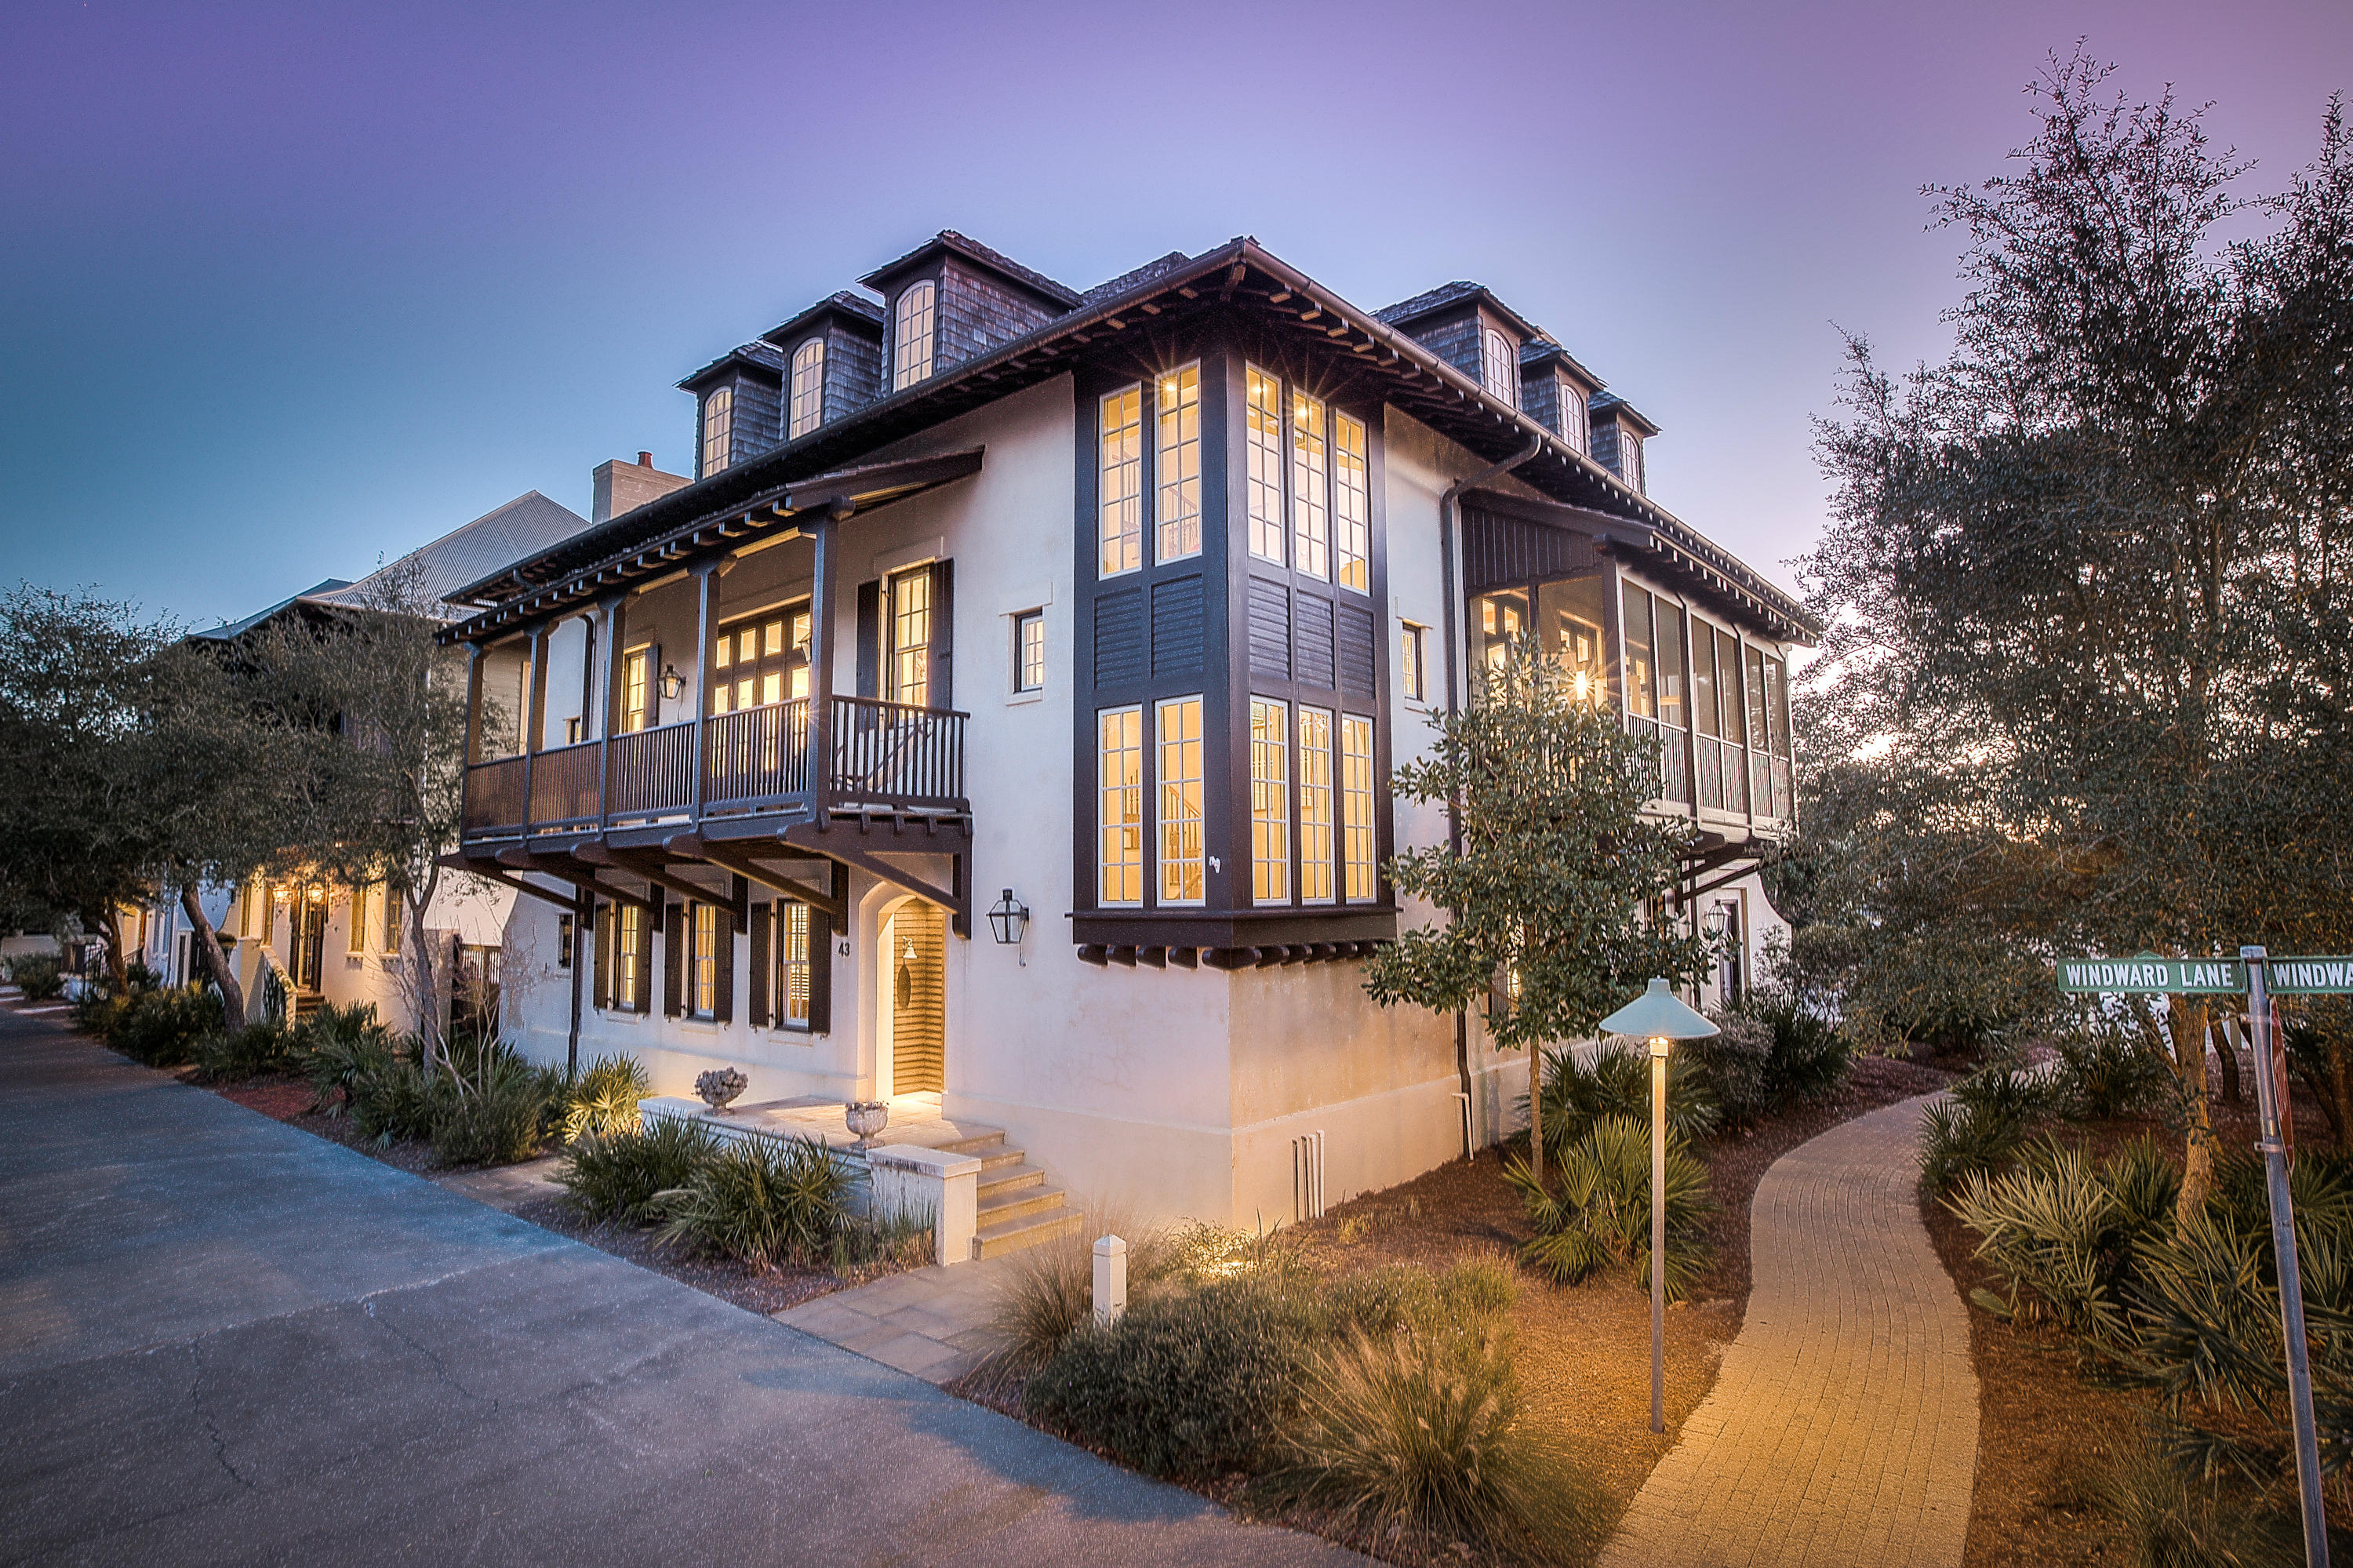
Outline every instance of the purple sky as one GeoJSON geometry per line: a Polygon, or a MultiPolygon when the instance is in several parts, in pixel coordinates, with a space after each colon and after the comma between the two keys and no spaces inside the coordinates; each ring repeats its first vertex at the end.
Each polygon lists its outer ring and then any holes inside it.
{"type": "Polygon", "coordinates": [[[534,487],[585,513],[592,465],[648,446],[665,468],[686,468],[692,414],[678,377],[946,226],[1082,289],[1174,248],[1195,251],[1243,232],[1366,308],[1457,277],[1484,281],[1666,429],[1651,455],[1660,501],[1777,577],[1818,531],[1822,496],[1807,420],[1830,407],[1843,325],[1900,360],[1938,352],[1937,311],[1956,297],[1953,235],[1925,232],[1921,183],[1982,178],[2031,127],[2020,86],[2082,34],[2136,94],[2175,82],[2274,187],[2314,152],[2327,94],[2353,85],[2353,6],[2337,0],[2094,4],[1071,7],[502,5],[174,6],[13,0],[0,78],[0,578],[98,587],[194,622],[242,614],[329,575],[348,577],[534,487]]]}

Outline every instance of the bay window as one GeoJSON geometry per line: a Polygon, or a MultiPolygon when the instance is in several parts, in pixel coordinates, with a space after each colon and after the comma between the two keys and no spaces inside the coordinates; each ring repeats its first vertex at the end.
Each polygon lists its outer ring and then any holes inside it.
{"type": "Polygon", "coordinates": [[[1098,713],[1098,903],[1106,906],[1139,906],[1143,897],[1143,766],[1140,708],[1133,705],[1098,713]]]}
{"type": "Polygon", "coordinates": [[[1335,797],[1333,715],[1326,710],[1303,705],[1298,709],[1299,832],[1300,895],[1303,903],[1317,904],[1333,902],[1335,885],[1335,797]]]}
{"type": "Polygon", "coordinates": [[[1325,430],[1326,410],[1322,400],[1294,390],[1291,437],[1293,524],[1293,567],[1302,574],[1324,579],[1329,577],[1330,529],[1328,488],[1329,466],[1325,430]]]}
{"type": "Polygon", "coordinates": [[[1282,442],[1279,379],[1251,365],[1246,367],[1245,432],[1245,493],[1250,555],[1276,563],[1283,562],[1282,442]]]}
{"type": "Polygon", "coordinates": [[[1365,422],[1345,413],[1334,413],[1333,516],[1337,581],[1345,588],[1369,594],[1370,497],[1367,430],[1365,422]]]}
{"type": "Polygon", "coordinates": [[[1139,384],[1103,397],[1100,402],[1099,445],[1099,575],[1108,577],[1141,569],[1142,562],[1142,391],[1139,384]]]}
{"type": "Polygon", "coordinates": [[[1161,376],[1157,382],[1155,469],[1157,541],[1156,559],[1165,562],[1198,556],[1201,550],[1201,455],[1199,418],[1199,366],[1197,361],[1161,376]]]}
{"type": "Polygon", "coordinates": [[[1340,791],[1343,838],[1344,898],[1350,902],[1368,902],[1377,895],[1376,858],[1373,721],[1364,715],[1342,715],[1340,721],[1340,791]]]}
{"type": "Polygon", "coordinates": [[[1158,800],[1158,901],[1164,905],[1199,904],[1205,899],[1205,833],[1202,699],[1197,695],[1162,701],[1155,707],[1158,800]]]}
{"type": "Polygon", "coordinates": [[[1282,903],[1290,900],[1289,709],[1283,702],[1254,698],[1250,702],[1250,756],[1252,880],[1252,898],[1258,903],[1282,903]]]}

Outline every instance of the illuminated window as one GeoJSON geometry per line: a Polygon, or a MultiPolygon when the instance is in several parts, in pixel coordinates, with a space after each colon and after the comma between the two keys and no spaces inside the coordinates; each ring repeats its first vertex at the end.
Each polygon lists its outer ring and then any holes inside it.
{"type": "Polygon", "coordinates": [[[618,917],[615,923],[616,948],[613,970],[616,980],[616,1005],[628,1009],[644,1012],[647,977],[642,963],[646,913],[642,906],[628,903],[620,905],[618,917]]]}
{"type": "Polygon", "coordinates": [[[920,383],[933,375],[934,362],[936,285],[929,280],[910,285],[901,293],[894,306],[893,363],[893,391],[920,383]]]}
{"type": "Polygon", "coordinates": [[[718,981],[719,907],[699,901],[690,906],[691,927],[689,944],[689,1012],[694,1017],[707,1019],[716,1016],[718,981]]]}
{"type": "Polygon", "coordinates": [[[1046,677],[1046,649],[1043,610],[1033,610],[1016,616],[1014,629],[1015,690],[1019,693],[1042,691],[1046,677]]]}
{"type": "Polygon", "coordinates": [[[1492,397],[1516,407],[1518,389],[1516,355],[1508,337],[1498,329],[1489,327],[1482,330],[1482,384],[1492,397]]]}
{"type": "Polygon", "coordinates": [[[1199,371],[1198,362],[1160,376],[1157,384],[1155,476],[1156,485],[1157,558],[1164,562],[1199,555],[1201,548],[1201,467],[1199,430],[1199,371]]]}
{"type": "Polygon", "coordinates": [[[647,728],[650,721],[650,648],[641,648],[627,653],[624,663],[622,726],[624,732],[636,732],[647,728]]]}
{"type": "Polygon", "coordinates": [[[1108,577],[1137,569],[1142,566],[1142,440],[1141,385],[1108,395],[1101,400],[1099,505],[1100,574],[1108,577]]]}
{"type": "Polygon", "coordinates": [[[1404,695],[1409,702],[1426,702],[1428,698],[1427,655],[1427,629],[1415,623],[1404,621],[1401,625],[1400,669],[1404,695]]]}
{"type": "Polygon", "coordinates": [[[1655,718],[1658,713],[1653,654],[1654,638],[1651,595],[1631,582],[1624,585],[1621,599],[1621,621],[1624,650],[1625,691],[1628,714],[1638,717],[1655,718]]]}
{"type": "Polygon", "coordinates": [[[1324,402],[1306,394],[1293,392],[1291,432],[1294,551],[1293,563],[1298,571],[1322,579],[1329,577],[1330,522],[1328,493],[1329,458],[1325,430],[1326,410],[1324,402]]]}
{"type": "Polygon", "coordinates": [[[1335,791],[1332,713],[1303,705],[1298,711],[1300,895],[1304,903],[1330,903],[1334,896],[1335,854],[1335,791]]]}
{"type": "Polygon", "coordinates": [[[796,350],[791,362],[788,439],[798,437],[818,428],[822,422],[825,360],[825,345],[822,338],[811,338],[796,350]]]}
{"type": "Polygon", "coordinates": [[[776,990],[778,1022],[787,1027],[809,1027],[812,962],[809,906],[794,900],[779,900],[777,906],[777,948],[776,990]]]}
{"type": "Polygon", "coordinates": [[[1369,593],[1370,510],[1366,427],[1363,421],[1335,411],[1333,482],[1333,520],[1338,580],[1343,587],[1369,593]]]}
{"type": "Polygon", "coordinates": [[[731,450],[733,388],[722,386],[711,392],[703,401],[701,475],[705,477],[722,471],[729,465],[731,450]]]}
{"type": "Polygon", "coordinates": [[[384,920],[382,948],[386,956],[397,955],[402,949],[405,901],[402,895],[387,885],[383,908],[384,920]]]}
{"type": "Polygon", "coordinates": [[[1141,904],[1143,888],[1143,780],[1140,707],[1132,706],[1099,712],[1099,903],[1105,906],[1141,904]]]}
{"type": "Polygon", "coordinates": [[[891,700],[918,707],[929,705],[930,647],[932,641],[932,573],[927,567],[890,579],[892,630],[891,700]]]}
{"type": "Polygon", "coordinates": [[[352,954],[363,954],[366,948],[366,934],[371,898],[375,891],[365,885],[352,889],[347,916],[347,951],[352,954]]]}
{"type": "Polygon", "coordinates": [[[1376,842],[1373,813],[1375,801],[1372,719],[1364,716],[1343,715],[1340,720],[1340,789],[1343,839],[1344,897],[1350,902],[1370,901],[1376,895],[1376,842]]]}
{"type": "Polygon", "coordinates": [[[1197,904],[1204,899],[1204,854],[1202,703],[1198,695],[1159,702],[1155,715],[1159,802],[1158,823],[1159,900],[1162,904],[1197,904]]]}
{"type": "Polygon", "coordinates": [[[1250,784],[1253,900],[1261,903],[1290,901],[1288,766],[1288,707],[1282,702],[1253,698],[1250,705],[1250,784]]]}
{"type": "Polygon", "coordinates": [[[1246,503],[1250,554],[1279,564],[1283,558],[1282,480],[1282,441],[1279,381],[1253,366],[1246,368],[1246,503]]]}

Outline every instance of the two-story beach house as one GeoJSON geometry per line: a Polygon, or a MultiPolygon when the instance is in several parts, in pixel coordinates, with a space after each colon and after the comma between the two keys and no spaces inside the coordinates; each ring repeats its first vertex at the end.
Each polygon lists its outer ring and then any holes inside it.
{"type": "Polygon", "coordinates": [[[670,1095],[715,1065],[744,1071],[751,1102],[889,1100],[906,1113],[1006,1128],[1032,1160],[983,1172],[982,1248],[1054,1222],[1060,1184],[1151,1213],[1251,1224],[1409,1178],[1507,1130],[1526,1061],[1489,1052],[1478,1022],[1375,1006],[1362,991],[1361,957],[1429,910],[1398,906],[1379,869],[1398,845],[1442,839],[1443,815],[1391,800],[1388,775],[1514,635],[1533,629],[1665,752],[1658,810],[1698,830],[1675,916],[1728,932],[1746,957],[1775,921],[1753,868],[1792,815],[1786,658],[1815,631],[1799,604],[1648,498],[1643,451],[1659,429],[1485,287],[1454,282],[1378,313],[1356,307],[1249,238],[1159,260],[1082,293],[945,232],[687,377],[697,408],[696,479],[465,585],[446,638],[470,650],[476,688],[514,694],[515,726],[478,728],[459,865],[520,891],[511,920],[572,955],[563,984],[508,989],[507,1034],[540,1058],[629,1052],[670,1095]]]}

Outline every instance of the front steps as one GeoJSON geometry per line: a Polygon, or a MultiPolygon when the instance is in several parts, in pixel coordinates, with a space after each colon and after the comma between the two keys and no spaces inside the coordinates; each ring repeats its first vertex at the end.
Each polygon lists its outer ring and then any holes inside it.
{"type": "Polygon", "coordinates": [[[941,1146],[944,1150],[979,1158],[983,1165],[976,1182],[976,1229],[972,1245],[972,1258],[979,1260],[1003,1255],[1078,1231],[1083,1224],[1082,1213],[1068,1206],[1066,1191],[1048,1183],[1045,1171],[1028,1163],[1025,1150],[1007,1147],[1003,1130],[969,1128],[969,1135],[941,1146]]]}

